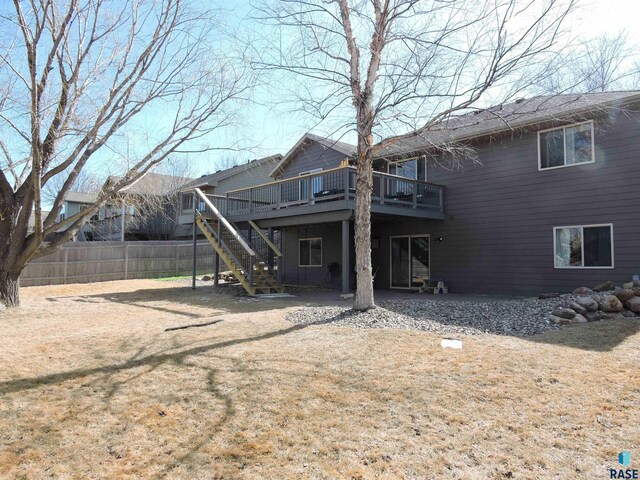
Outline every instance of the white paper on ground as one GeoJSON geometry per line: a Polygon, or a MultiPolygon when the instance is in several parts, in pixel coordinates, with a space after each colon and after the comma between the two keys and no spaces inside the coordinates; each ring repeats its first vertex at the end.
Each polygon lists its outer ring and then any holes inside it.
{"type": "Polygon", "coordinates": [[[441,340],[441,345],[443,348],[447,348],[462,349],[463,344],[462,341],[458,340],[446,339],[441,340]]]}

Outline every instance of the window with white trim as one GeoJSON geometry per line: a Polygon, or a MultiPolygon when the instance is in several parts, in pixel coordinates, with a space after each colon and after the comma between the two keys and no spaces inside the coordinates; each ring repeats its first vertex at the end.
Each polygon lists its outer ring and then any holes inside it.
{"type": "Polygon", "coordinates": [[[555,268],[613,268],[613,228],[611,224],[602,225],[554,227],[555,268]]]}
{"type": "Polygon", "coordinates": [[[539,169],[541,170],[564,167],[594,162],[594,151],[593,144],[594,140],[593,129],[593,121],[547,130],[538,132],[539,158],[539,169]]]}
{"type": "Polygon", "coordinates": [[[299,267],[322,267],[322,238],[306,238],[304,239],[299,239],[299,267]]]}

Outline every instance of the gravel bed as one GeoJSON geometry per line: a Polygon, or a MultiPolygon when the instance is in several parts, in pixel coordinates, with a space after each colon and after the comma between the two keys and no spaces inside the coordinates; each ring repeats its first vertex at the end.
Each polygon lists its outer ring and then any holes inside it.
{"type": "Polygon", "coordinates": [[[514,336],[529,336],[560,328],[550,320],[550,313],[562,299],[556,298],[543,300],[532,298],[501,301],[475,302],[444,300],[391,300],[379,302],[378,308],[365,312],[355,312],[348,306],[333,306],[303,307],[287,315],[287,320],[295,324],[325,324],[363,328],[394,328],[427,331],[448,335],[475,335],[485,333],[514,336]]]}

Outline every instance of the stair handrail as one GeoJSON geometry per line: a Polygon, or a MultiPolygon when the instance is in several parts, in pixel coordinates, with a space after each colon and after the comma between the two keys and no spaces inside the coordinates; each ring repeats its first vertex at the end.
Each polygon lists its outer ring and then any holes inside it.
{"type": "Polygon", "coordinates": [[[196,193],[205,203],[205,204],[217,218],[220,223],[226,228],[251,257],[255,257],[256,255],[255,251],[250,247],[232,226],[207,197],[199,188],[194,188],[196,193]]]}
{"type": "Polygon", "coordinates": [[[196,209],[195,212],[196,217],[199,218],[205,227],[214,237],[218,242],[227,255],[231,258],[234,263],[242,268],[242,264],[241,263],[234,254],[228,247],[221,239],[216,231],[215,231],[204,217],[200,211],[196,209]]]}
{"type": "Polygon", "coordinates": [[[251,226],[266,243],[269,246],[276,256],[282,257],[283,255],[279,248],[270,240],[268,236],[263,233],[256,223],[249,219],[249,223],[251,226]]]}

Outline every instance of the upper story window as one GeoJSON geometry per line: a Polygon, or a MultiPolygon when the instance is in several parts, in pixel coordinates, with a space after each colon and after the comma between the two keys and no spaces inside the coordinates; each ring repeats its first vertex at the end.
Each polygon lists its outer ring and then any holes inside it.
{"type": "Polygon", "coordinates": [[[426,160],[424,156],[416,159],[387,163],[387,173],[414,180],[423,181],[427,181],[426,166],[426,160]]]}
{"type": "Polygon", "coordinates": [[[611,224],[603,225],[571,226],[554,228],[555,268],[613,268],[613,228],[611,224]]]}
{"type": "Polygon", "coordinates": [[[594,162],[593,125],[593,121],[547,130],[538,132],[539,156],[539,168],[540,170],[564,167],[594,162]]]}

